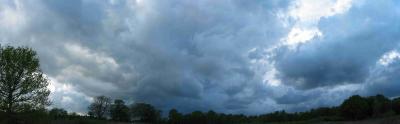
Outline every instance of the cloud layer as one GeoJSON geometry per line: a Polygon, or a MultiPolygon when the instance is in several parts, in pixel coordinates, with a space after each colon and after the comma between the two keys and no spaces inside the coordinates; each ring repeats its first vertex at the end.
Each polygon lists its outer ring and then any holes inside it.
{"type": "Polygon", "coordinates": [[[270,1],[253,1],[219,0],[180,1],[144,0],[129,1],[117,0],[102,1],[88,0],[58,1],[44,0],[27,1],[10,0],[0,0],[0,40],[2,44],[32,46],[38,53],[41,60],[41,67],[51,81],[51,98],[55,107],[64,107],[68,110],[84,113],[93,96],[104,95],[133,102],[148,102],[166,111],[172,108],[185,112],[196,110],[213,110],[230,113],[260,114],[277,110],[299,111],[318,106],[330,106],[339,104],[341,100],[352,94],[366,95],[380,93],[390,96],[399,96],[397,78],[399,55],[398,51],[400,39],[400,7],[397,1],[331,0],[316,2],[307,0],[293,1],[274,0],[270,1]]]}

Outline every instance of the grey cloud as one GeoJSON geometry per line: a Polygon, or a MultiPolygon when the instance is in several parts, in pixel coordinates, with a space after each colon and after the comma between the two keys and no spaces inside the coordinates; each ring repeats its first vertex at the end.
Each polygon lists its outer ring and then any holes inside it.
{"type": "Polygon", "coordinates": [[[278,55],[274,59],[277,69],[281,72],[280,76],[285,84],[291,85],[301,89],[309,89],[328,86],[335,86],[343,84],[359,83],[363,83],[368,76],[370,67],[374,66],[381,55],[395,47],[398,43],[399,39],[399,25],[397,25],[400,18],[398,11],[398,6],[395,6],[394,1],[385,1],[379,2],[365,1],[362,5],[353,7],[346,13],[341,15],[323,18],[319,23],[319,28],[323,34],[323,38],[317,38],[310,42],[300,45],[296,51],[292,51],[286,48],[282,48],[277,51],[278,55]]]}
{"type": "Polygon", "coordinates": [[[365,95],[369,95],[382,94],[389,97],[397,97],[400,95],[399,92],[398,87],[400,87],[400,84],[398,83],[399,77],[398,75],[400,70],[399,61],[397,61],[387,66],[378,65],[373,69],[370,71],[370,75],[364,87],[364,90],[363,94],[365,95]]]}
{"type": "MultiPolygon", "coordinates": [[[[246,52],[255,47],[265,46],[276,41],[288,30],[281,26],[275,13],[286,9],[286,1],[266,2],[260,1],[253,4],[245,4],[238,1],[210,1],[206,0],[194,2],[176,1],[141,1],[144,3],[137,3],[133,1],[117,1],[117,3],[111,3],[104,1],[76,1],[37,1],[33,4],[23,3],[27,20],[27,27],[13,37],[2,35],[10,40],[22,41],[11,45],[27,45],[33,47],[38,51],[45,73],[63,83],[73,86],[78,92],[91,97],[97,95],[106,95],[131,101],[141,101],[148,102],[164,109],[177,108],[182,111],[215,109],[220,111],[243,110],[251,103],[264,96],[265,91],[260,76],[253,71],[246,52]],[[235,105],[224,106],[231,101],[236,101],[235,105]]],[[[57,100],[67,96],[81,104],[81,108],[87,105],[87,101],[73,95],[56,92],[53,99],[57,100]]],[[[56,106],[62,106],[62,103],[55,103],[56,106]]],[[[75,111],[79,108],[69,108],[75,111]]]]}
{"type": "Polygon", "coordinates": [[[282,96],[275,99],[278,104],[299,104],[303,102],[308,101],[311,99],[321,97],[321,91],[319,90],[314,90],[306,92],[298,91],[299,90],[290,89],[289,91],[282,96]]]}
{"type": "MultiPolygon", "coordinates": [[[[57,91],[52,94],[54,106],[65,107],[69,110],[83,112],[89,102],[88,98],[98,95],[105,95],[126,100],[130,103],[135,102],[148,102],[166,111],[172,107],[187,113],[194,110],[215,110],[220,112],[258,114],[283,109],[291,111],[299,111],[319,106],[330,106],[339,104],[338,102],[352,94],[359,93],[358,89],[373,93],[390,86],[398,86],[393,83],[386,85],[372,82],[370,88],[363,89],[358,85],[354,87],[346,85],[361,84],[371,76],[370,69],[383,54],[398,44],[399,14],[398,3],[392,5],[390,1],[369,3],[369,1],[351,8],[347,13],[321,19],[318,27],[325,36],[300,46],[296,52],[282,46],[274,51],[275,57],[269,59],[280,74],[276,77],[282,82],[282,86],[269,86],[264,81],[266,68],[259,68],[265,66],[253,64],[253,60],[264,59],[265,53],[264,48],[269,48],[280,43],[281,38],[286,36],[292,25],[284,26],[276,14],[286,12],[291,3],[285,0],[261,1],[248,2],[232,0],[167,1],[145,0],[140,3],[133,1],[100,1],[90,0],[62,1],[22,1],[23,7],[17,8],[14,1],[6,1],[14,10],[18,10],[25,20],[24,25],[17,28],[14,32],[5,30],[0,23],[0,40],[11,41],[10,45],[27,45],[37,50],[45,73],[62,84],[70,85],[75,91],[57,91]],[[62,102],[62,98],[74,101],[75,106],[68,106],[62,102]]],[[[386,78],[388,82],[394,82],[396,69],[374,75],[386,78]]],[[[398,95],[394,87],[387,94],[398,95]]]]}

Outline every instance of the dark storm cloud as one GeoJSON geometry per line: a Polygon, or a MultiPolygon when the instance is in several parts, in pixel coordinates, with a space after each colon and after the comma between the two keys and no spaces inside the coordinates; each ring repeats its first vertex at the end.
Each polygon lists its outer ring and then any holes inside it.
{"type": "Polygon", "coordinates": [[[400,28],[399,22],[400,18],[399,7],[394,1],[385,1],[379,2],[365,1],[359,6],[355,5],[346,14],[330,17],[322,18],[318,26],[323,34],[323,38],[317,38],[310,42],[299,46],[297,50],[291,51],[286,48],[280,49],[275,59],[277,68],[281,73],[280,77],[282,78],[283,82],[301,89],[308,89],[329,86],[335,86],[343,84],[359,83],[363,83],[369,75],[369,70],[384,53],[394,48],[399,42],[400,38],[398,29],[400,28]]]}
{"type": "Polygon", "coordinates": [[[400,86],[398,82],[399,81],[399,77],[398,75],[400,70],[399,61],[398,62],[400,55],[398,52],[398,46],[397,48],[391,51],[386,53],[375,66],[370,71],[370,76],[368,77],[365,85],[363,94],[367,95],[382,94],[389,97],[396,97],[400,96],[398,87],[400,86]]]}
{"type": "MultiPolygon", "coordinates": [[[[57,85],[53,97],[56,106],[65,106],[65,102],[78,100],[84,106],[88,104],[87,97],[103,95],[134,101],[142,101],[151,103],[164,109],[169,109],[174,107],[187,112],[198,109],[202,110],[213,109],[224,111],[242,109],[257,99],[265,97],[260,74],[255,74],[245,52],[256,47],[265,46],[278,40],[286,32],[279,22],[276,13],[285,11],[287,5],[285,1],[258,2],[252,3],[236,1],[210,1],[206,0],[194,2],[176,1],[102,1],[73,0],[75,1],[36,1],[31,4],[14,1],[9,2],[21,5],[11,9],[24,16],[26,26],[22,27],[20,32],[13,37],[7,34],[2,35],[9,39],[21,41],[11,45],[26,45],[34,47],[38,52],[42,61],[42,67],[46,74],[50,76],[57,85]],[[63,84],[68,84],[71,88],[60,88],[63,84]],[[228,102],[233,105],[225,106],[228,102]],[[78,92],[68,94],[64,92],[78,92]]],[[[66,106],[69,110],[79,111],[79,107],[66,106]]]]}
{"type": "Polygon", "coordinates": [[[356,2],[346,13],[321,18],[317,27],[324,35],[299,46],[295,51],[284,45],[279,46],[296,21],[287,12],[293,7],[294,2],[278,0],[266,1],[212,0],[187,1],[173,0],[133,0],[129,1],[119,0],[102,1],[88,0],[56,1],[51,0],[23,1],[0,0],[0,18],[0,29],[0,40],[11,45],[26,45],[34,48],[39,54],[42,68],[52,81],[52,98],[56,107],[64,107],[71,111],[84,112],[92,97],[102,95],[126,100],[130,103],[135,102],[148,102],[166,111],[172,107],[187,113],[194,110],[213,110],[221,112],[255,114],[284,109],[291,111],[300,111],[319,106],[330,106],[340,104],[339,102],[350,95],[360,93],[364,94],[382,92],[383,89],[389,89],[384,93],[391,96],[400,95],[396,90],[395,75],[398,70],[394,64],[385,67],[377,66],[377,61],[387,52],[396,49],[399,41],[399,8],[397,2],[387,1],[374,2],[370,1],[356,2]],[[269,79],[268,74],[275,68],[276,72],[275,79],[269,79]],[[373,80],[374,77],[385,77],[384,80],[373,80]],[[272,81],[281,82],[273,85],[272,81]],[[389,82],[385,86],[382,81],[389,82]],[[370,71],[372,69],[385,71],[370,71]],[[276,48],[268,52],[269,48],[276,48]]]}
{"type": "Polygon", "coordinates": [[[305,92],[300,91],[296,90],[290,90],[282,96],[275,99],[278,104],[299,104],[306,101],[309,101],[310,99],[317,98],[321,95],[321,90],[317,90],[305,92]]]}
{"type": "Polygon", "coordinates": [[[379,75],[374,75],[372,80],[366,86],[366,91],[367,91],[366,95],[383,94],[389,97],[396,97],[400,96],[398,87],[400,87],[400,84],[398,83],[399,79],[398,76],[400,68],[398,63],[396,63],[396,64],[390,67],[390,69],[385,69],[380,72],[379,75]]]}

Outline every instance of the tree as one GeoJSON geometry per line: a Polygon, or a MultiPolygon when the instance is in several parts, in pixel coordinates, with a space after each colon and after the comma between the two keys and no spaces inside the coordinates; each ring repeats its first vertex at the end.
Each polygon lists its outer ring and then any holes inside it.
{"type": "Polygon", "coordinates": [[[217,113],[211,110],[209,110],[206,114],[207,123],[210,124],[217,124],[218,122],[217,121],[218,117],[217,113]]]}
{"type": "Polygon", "coordinates": [[[178,124],[182,123],[182,116],[184,116],[175,109],[171,109],[169,112],[169,117],[168,115],[169,119],[168,122],[171,124],[178,124]]]}
{"type": "Polygon", "coordinates": [[[67,117],[68,115],[67,111],[61,108],[54,108],[50,110],[49,113],[50,116],[55,119],[58,119],[67,117]]]}
{"type": "Polygon", "coordinates": [[[187,116],[188,122],[186,123],[197,124],[203,124],[207,123],[206,116],[200,111],[193,111],[192,113],[187,116]]]}
{"type": "Polygon", "coordinates": [[[45,107],[50,104],[48,97],[50,92],[47,88],[48,84],[49,84],[47,79],[40,69],[39,59],[35,51],[30,48],[24,47],[17,47],[7,46],[5,47],[0,47],[0,110],[10,114],[12,113],[26,111],[26,109],[32,110],[41,109],[45,107]]]}
{"type": "Polygon", "coordinates": [[[364,119],[364,118],[368,117],[368,113],[370,108],[368,103],[367,99],[363,98],[362,97],[358,95],[354,95],[344,101],[340,107],[342,115],[346,118],[348,118],[354,120],[364,119]]]}
{"type": "Polygon", "coordinates": [[[138,103],[131,105],[131,109],[130,107],[132,117],[136,120],[137,118],[139,121],[146,122],[155,123],[160,120],[161,116],[160,115],[161,112],[160,111],[155,109],[152,105],[144,103],[138,103]]]}
{"type": "Polygon", "coordinates": [[[116,99],[112,105],[111,104],[110,112],[112,120],[119,121],[129,121],[129,109],[125,104],[123,100],[117,99],[117,101],[116,99]]]}
{"type": "Polygon", "coordinates": [[[398,97],[392,100],[392,106],[393,112],[394,110],[396,114],[400,114],[400,97],[398,97]]]}
{"type": "Polygon", "coordinates": [[[387,98],[384,96],[380,94],[379,94],[375,96],[371,96],[367,98],[368,102],[370,106],[370,115],[374,117],[377,117],[382,116],[387,113],[391,110],[391,101],[387,98]]]}
{"type": "Polygon", "coordinates": [[[111,99],[107,97],[103,96],[99,96],[94,99],[93,104],[92,102],[88,108],[89,110],[89,115],[94,116],[96,118],[100,119],[104,119],[107,112],[109,108],[111,101],[111,99]]]}

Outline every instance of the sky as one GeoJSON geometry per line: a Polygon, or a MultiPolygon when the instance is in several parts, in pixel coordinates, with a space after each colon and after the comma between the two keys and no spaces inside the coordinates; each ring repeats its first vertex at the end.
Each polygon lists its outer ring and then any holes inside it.
{"type": "Polygon", "coordinates": [[[395,0],[239,0],[0,0],[0,45],[27,46],[37,51],[42,70],[49,80],[51,107],[61,107],[71,112],[86,113],[87,107],[94,97],[103,95],[116,99],[124,99],[127,103],[144,102],[149,103],[165,112],[173,108],[185,113],[197,110],[204,111],[212,110],[227,113],[243,113],[248,115],[261,114],[281,110],[290,112],[303,111],[317,107],[339,106],[343,100],[352,95],[357,94],[364,96],[382,94],[390,98],[400,96],[400,2],[395,0]]]}

